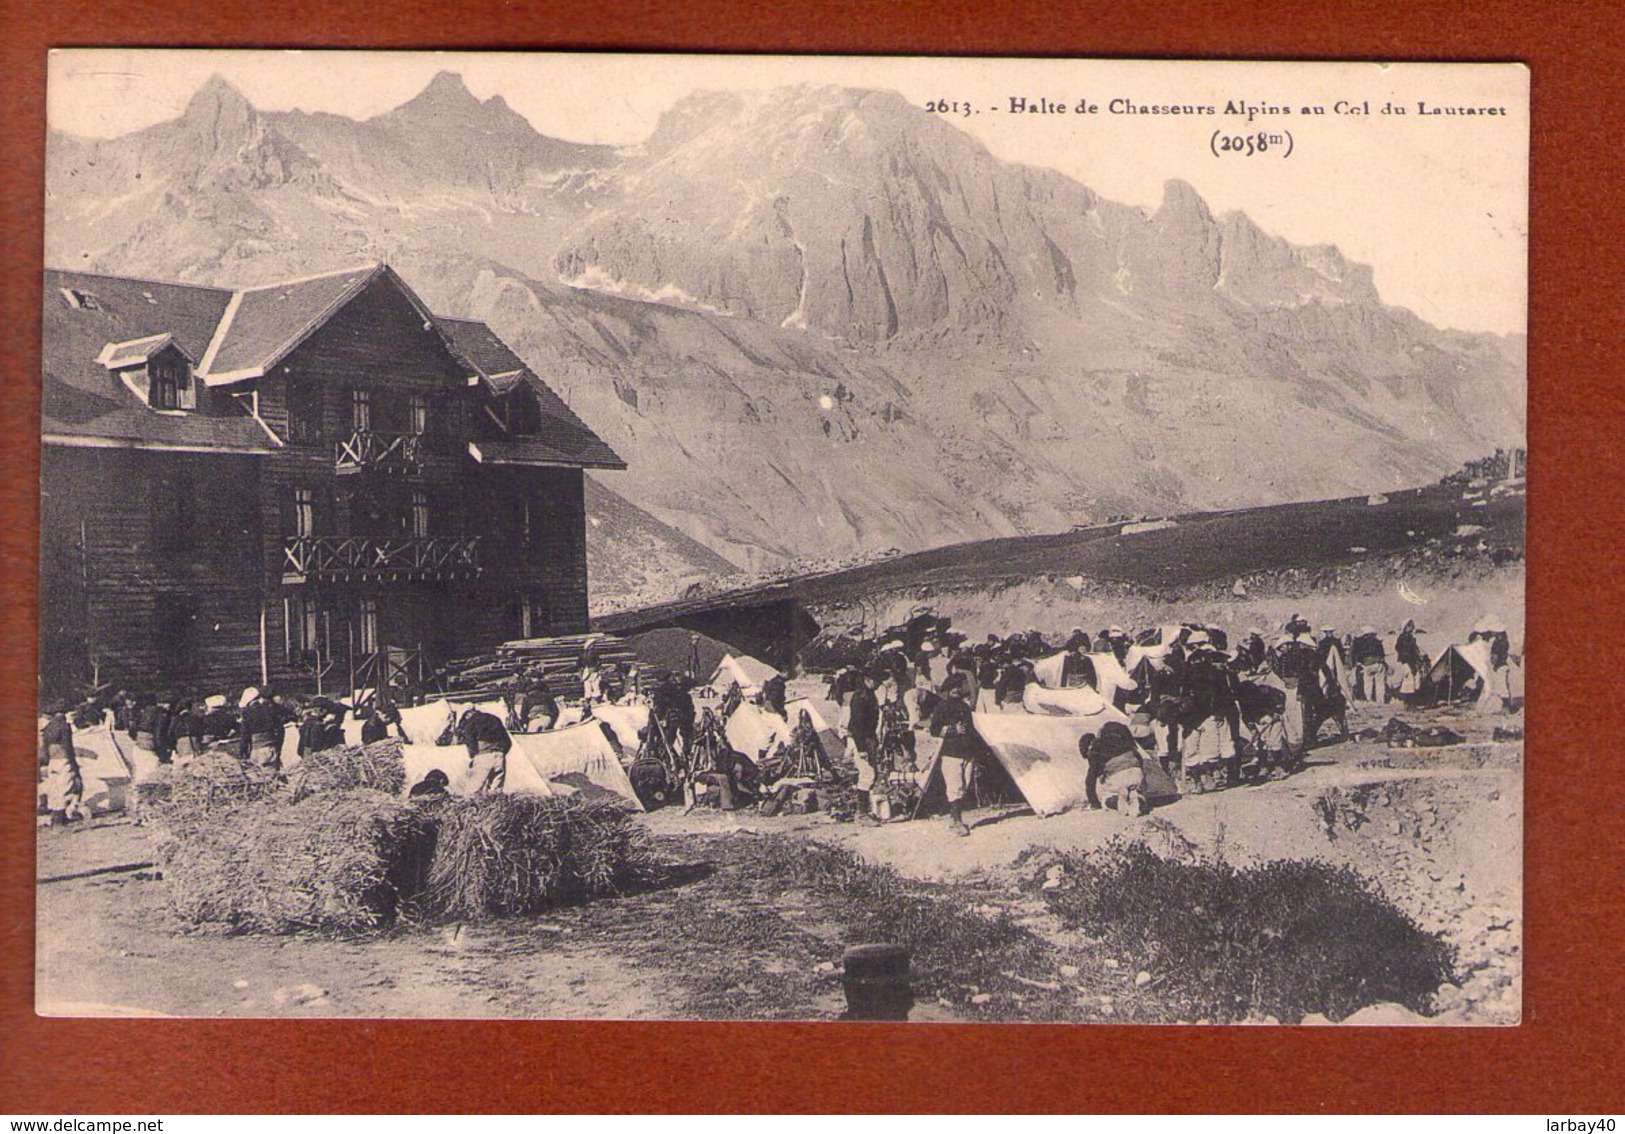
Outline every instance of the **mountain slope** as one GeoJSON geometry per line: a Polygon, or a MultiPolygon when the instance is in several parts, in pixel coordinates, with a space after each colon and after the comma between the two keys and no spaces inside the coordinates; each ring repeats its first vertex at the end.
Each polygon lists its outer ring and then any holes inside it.
{"type": "MultiPolygon", "coordinates": [[[[319,113],[260,114],[225,83],[210,82],[177,121],[100,143],[52,135],[49,151],[47,262],[172,279],[239,284],[387,258],[439,312],[487,320],[632,466],[609,480],[630,503],[743,566],[1050,530],[1120,512],[1161,512],[1343,495],[1424,482],[1524,433],[1522,341],[1439,330],[1379,300],[1370,271],[1327,247],[1292,246],[1238,213],[1215,217],[1191,187],[1172,181],[1155,211],[1116,205],[1060,174],[1002,163],[958,129],[886,92],[800,87],[749,94],[696,94],[674,106],[643,146],[622,153],[543,138],[498,98],[481,102],[444,74],[408,104],[364,123],[319,113]]],[[[696,566],[673,549],[672,579],[696,566]]]]}

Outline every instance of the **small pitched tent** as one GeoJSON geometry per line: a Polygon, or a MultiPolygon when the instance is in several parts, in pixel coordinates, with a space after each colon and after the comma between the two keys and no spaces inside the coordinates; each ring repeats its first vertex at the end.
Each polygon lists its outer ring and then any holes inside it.
{"type": "Polygon", "coordinates": [[[1078,746],[1084,735],[1095,736],[1108,721],[1119,720],[1127,725],[1127,718],[1112,706],[1103,706],[1102,711],[1091,716],[1036,715],[1029,713],[978,713],[973,716],[974,726],[1038,815],[1049,816],[1086,802],[1087,765],[1078,746]]]}
{"type": "Polygon", "coordinates": [[[789,741],[796,718],[792,713],[788,721],[755,705],[742,702],[726,722],[724,728],[729,745],[734,751],[755,760],[761,759],[780,744],[789,741]]]}
{"type": "Polygon", "coordinates": [[[1097,726],[1111,720],[1118,720],[1126,724],[1129,719],[1100,693],[1085,686],[1062,689],[1053,689],[1030,683],[1023,692],[1023,706],[1029,714],[1044,716],[1076,716],[1099,719],[1097,726]]]}
{"type": "Polygon", "coordinates": [[[1521,672],[1514,678],[1515,666],[1510,664],[1498,672],[1490,661],[1490,643],[1479,640],[1451,646],[1442,653],[1429,670],[1425,679],[1427,699],[1437,702],[1459,702],[1471,700],[1482,712],[1501,712],[1503,697],[1521,696],[1521,672]]]}
{"type": "MultiPolygon", "coordinates": [[[[600,723],[588,722],[546,732],[515,736],[508,763],[511,777],[514,765],[528,762],[548,793],[555,796],[575,794],[617,796],[639,810],[643,808],[621,764],[619,747],[600,723]]],[[[510,784],[506,790],[517,790],[510,784]]]]}
{"type": "Polygon", "coordinates": [[[444,700],[437,700],[418,706],[400,709],[401,726],[409,745],[433,745],[451,720],[452,710],[450,703],[444,700]]]}
{"type": "Polygon", "coordinates": [[[768,680],[782,675],[772,667],[749,655],[729,653],[719,662],[710,680],[710,685],[719,691],[724,690],[736,682],[746,696],[757,696],[768,680]]]}

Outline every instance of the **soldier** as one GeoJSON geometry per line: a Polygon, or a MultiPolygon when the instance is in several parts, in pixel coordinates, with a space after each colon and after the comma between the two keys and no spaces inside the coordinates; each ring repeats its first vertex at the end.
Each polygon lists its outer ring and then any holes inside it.
{"type": "Polygon", "coordinates": [[[1079,741],[1080,753],[1089,764],[1085,784],[1086,796],[1091,808],[1102,809],[1102,800],[1116,796],[1119,816],[1125,819],[1137,818],[1150,809],[1144,794],[1145,778],[1141,749],[1128,726],[1114,720],[1104,725],[1097,737],[1084,734],[1079,741]]]}
{"type": "Polygon", "coordinates": [[[274,774],[281,772],[281,752],[285,728],[289,718],[281,705],[266,699],[259,689],[251,686],[245,689],[240,698],[240,719],[238,749],[238,759],[274,774]]]}
{"type": "Polygon", "coordinates": [[[871,793],[876,775],[874,763],[878,750],[880,719],[880,705],[875,690],[880,678],[871,670],[863,673],[861,681],[850,693],[846,708],[847,754],[857,768],[857,821],[866,825],[879,825],[871,810],[871,793]]]}
{"type": "Polygon", "coordinates": [[[1388,702],[1388,665],[1385,645],[1374,627],[1367,625],[1361,627],[1352,644],[1352,659],[1355,675],[1354,693],[1356,698],[1382,705],[1388,702]]]}
{"type": "Polygon", "coordinates": [[[949,679],[931,713],[929,728],[932,735],[940,738],[939,762],[950,810],[950,828],[956,836],[965,837],[971,833],[963,818],[963,801],[982,742],[974,728],[971,704],[973,682],[968,674],[958,674],[949,679]]]}
{"type": "Polygon", "coordinates": [[[172,730],[174,745],[174,762],[179,765],[185,765],[202,753],[207,743],[207,711],[202,701],[192,702],[183,702],[174,719],[172,730]]]}
{"type": "Polygon", "coordinates": [[[512,746],[512,737],[497,717],[470,705],[463,712],[456,731],[456,741],[465,745],[469,755],[469,767],[467,775],[467,794],[482,794],[502,792],[505,782],[506,757],[512,746]]]}
{"type": "Polygon", "coordinates": [[[1401,679],[1400,694],[1414,694],[1420,692],[1425,671],[1427,659],[1420,649],[1417,636],[1426,632],[1417,628],[1414,620],[1407,620],[1400,631],[1396,643],[1395,659],[1406,668],[1406,675],[1401,679]]]}
{"type": "Polygon", "coordinates": [[[1286,687],[1287,696],[1283,719],[1285,757],[1289,766],[1300,763],[1314,737],[1307,732],[1310,721],[1318,724],[1320,689],[1318,678],[1320,664],[1319,653],[1308,637],[1312,626],[1300,616],[1295,614],[1284,625],[1285,638],[1272,650],[1271,667],[1286,687]]]}
{"type": "Polygon", "coordinates": [[[55,703],[48,707],[48,719],[40,733],[40,766],[43,773],[40,794],[45,812],[54,818],[59,816],[65,821],[89,818],[89,813],[83,804],[83,780],[73,740],[72,728],[67,719],[65,704],[55,703]]]}

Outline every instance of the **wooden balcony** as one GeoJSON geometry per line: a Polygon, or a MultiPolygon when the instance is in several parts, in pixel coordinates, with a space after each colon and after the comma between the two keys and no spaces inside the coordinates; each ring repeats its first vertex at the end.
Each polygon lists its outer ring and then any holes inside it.
{"type": "Polygon", "coordinates": [[[421,462],[422,437],[409,434],[387,434],[366,430],[356,430],[346,439],[334,443],[335,473],[350,474],[369,470],[409,472],[418,468],[421,462]]]}
{"type": "Polygon", "coordinates": [[[283,583],[327,581],[340,582],[431,580],[435,581],[468,580],[481,575],[478,553],[479,537],[451,538],[405,538],[385,539],[315,536],[290,538],[284,541],[283,583]]]}

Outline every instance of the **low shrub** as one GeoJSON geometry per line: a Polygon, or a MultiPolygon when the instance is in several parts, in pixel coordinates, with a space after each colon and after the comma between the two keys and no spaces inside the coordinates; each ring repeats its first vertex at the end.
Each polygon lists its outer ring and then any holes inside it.
{"type": "Polygon", "coordinates": [[[1340,1020],[1368,1003],[1391,1002],[1425,1013],[1438,986],[1452,978],[1453,950],[1388,902],[1353,870],[1319,861],[1279,861],[1242,869],[1223,862],[1169,860],[1140,843],[1116,843],[1091,853],[1062,856],[1063,885],[1043,892],[1051,908],[1065,923],[1103,940],[1112,950],[1147,971],[1193,1017],[1226,1022],[1269,1015],[1293,1024],[1312,1012],[1340,1020]]]}
{"type": "Polygon", "coordinates": [[[929,994],[951,985],[990,985],[1007,983],[1006,970],[1044,969],[1050,963],[1044,943],[1005,914],[991,916],[972,910],[969,902],[950,892],[932,893],[926,884],[908,882],[892,868],[868,863],[853,852],[815,842],[785,837],[764,838],[759,869],[782,881],[786,888],[806,888],[833,899],[849,929],[849,941],[899,943],[911,951],[918,990],[929,994]]]}

